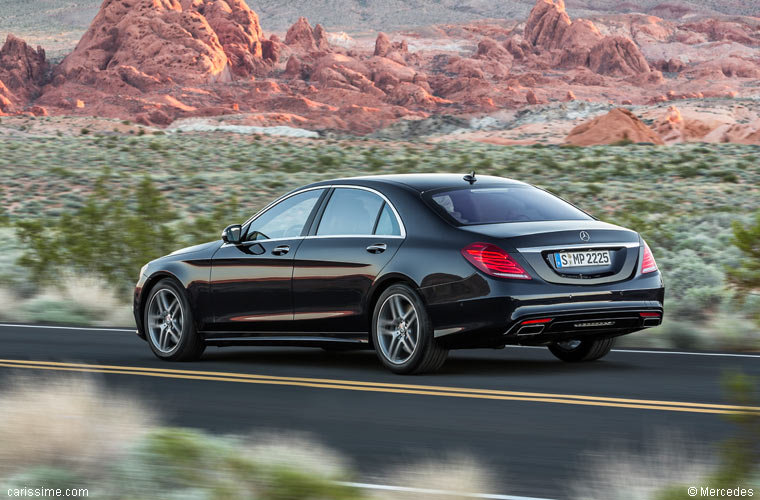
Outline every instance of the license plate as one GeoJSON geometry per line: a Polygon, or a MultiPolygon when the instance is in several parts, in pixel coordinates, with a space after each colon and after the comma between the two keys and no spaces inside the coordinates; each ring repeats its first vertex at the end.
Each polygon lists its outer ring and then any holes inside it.
{"type": "Polygon", "coordinates": [[[563,268],[587,266],[610,266],[610,260],[609,251],[606,250],[602,251],[563,252],[554,254],[556,268],[563,268]]]}

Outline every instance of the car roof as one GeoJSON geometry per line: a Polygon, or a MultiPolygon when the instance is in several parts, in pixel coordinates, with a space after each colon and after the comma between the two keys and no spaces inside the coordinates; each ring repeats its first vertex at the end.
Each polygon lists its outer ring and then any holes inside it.
{"type": "MultiPolygon", "coordinates": [[[[402,185],[419,192],[448,188],[455,189],[461,187],[467,187],[471,185],[464,178],[464,174],[434,174],[394,174],[365,176],[335,179],[318,183],[313,185],[348,184],[353,184],[371,187],[386,184],[402,185]]],[[[475,175],[476,181],[472,187],[476,187],[517,184],[525,185],[525,183],[511,179],[501,177],[481,175],[475,175]]]]}

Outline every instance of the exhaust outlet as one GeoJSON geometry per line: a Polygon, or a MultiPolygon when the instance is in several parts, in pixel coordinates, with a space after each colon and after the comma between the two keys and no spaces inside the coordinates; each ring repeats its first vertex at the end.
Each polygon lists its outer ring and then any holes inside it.
{"type": "Polygon", "coordinates": [[[644,318],[643,325],[645,327],[650,327],[659,326],[661,323],[661,318],[657,317],[650,317],[648,318],[644,318]]]}
{"type": "Polygon", "coordinates": [[[517,332],[517,336],[524,336],[537,335],[543,332],[545,328],[545,324],[530,324],[521,327],[517,332]]]}

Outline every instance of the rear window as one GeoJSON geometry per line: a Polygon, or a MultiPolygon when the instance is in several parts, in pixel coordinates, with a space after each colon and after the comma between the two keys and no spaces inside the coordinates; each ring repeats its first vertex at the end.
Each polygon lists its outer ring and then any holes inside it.
{"type": "Polygon", "coordinates": [[[470,225],[515,222],[570,220],[591,220],[592,217],[568,203],[542,190],[526,185],[516,185],[490,188],[474,188],[439,191],[427,195],[428,200],[432,202],[433,207],[446,218],[458,225],[470,225]]]}

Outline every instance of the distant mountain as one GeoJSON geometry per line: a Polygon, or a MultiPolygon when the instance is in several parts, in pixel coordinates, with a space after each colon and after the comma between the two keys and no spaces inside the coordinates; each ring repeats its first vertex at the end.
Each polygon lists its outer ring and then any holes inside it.
{"type": "MultiPolygon", "coordinates": [[[[319,23],[332,30],[353,32],[360,31],[386,31],[444,23],[462,23],[478,19],[496,18],[501,19],[525,19],[536,0],[248,0],[249,6],[258,13],[265,32],[284,31],[303,15],[313,23],[319,23]]],[[[0,38],[10,32],[21,36],[33,43],[43,43],[54,56],[61,50],[69,50],[87,28],[102,4],[102,0],[0,0],[0,38]]],[[[579,16],[587,17],[597,13],[619,13],[642,12],[668,18],[703,14],[760,15],[760,0],[566,0],[567,8],[579,16]]]]}
{"type": "MultiPolygon", "coordinates": [[[[360,30],[389,30],[443,23],[456,23],[487,18],[525,19],[536,0],[319,0],[300,1],[292,0],[250,0],[249,5],[259,14],[265,30],[282,30],[293,24],[301,15],[307,17],[310,21],[322,24],[330,29],[347,31],[360,30]]],[[[590,16],[596,13],[618,13],[642,12],[664,17],[677,17],[697,14],[760,15],[760,0],[593,0],[566,0],[567,8],[581,16],[590,16]]]]}

